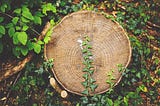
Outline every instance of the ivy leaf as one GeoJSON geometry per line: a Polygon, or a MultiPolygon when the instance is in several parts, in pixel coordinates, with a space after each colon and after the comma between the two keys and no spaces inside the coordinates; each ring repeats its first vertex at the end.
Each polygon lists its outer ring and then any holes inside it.
{"type": "Polygon", "coordinates": [[[14,17],[12,20],[12,22],[15,26],[16,25],[19,19],[18,17],[14,17]]]}
{"type": "Polygon", "coordinates": [[[86,51],[89,49],[83,49],[82,52],[83,54],[88,52],[86,51]]]}
{"type": "Polygon", "coordinates": [[[40,53],[41,49],[41,45],[37,43],[34,43],[34,53],[35,51],[38,55],[40,53]]]}
{"type": "Polygon", "coordinates": [[[94,84],[91,84],[90,87],[92,91],[96,91],[94,90],[96,89],[98,85],[94,84]]]}
{"type": "Polygon", "coordinates": [[[87,80],[88,78],[88,74],[85,74],[84,73],[83,78],[87,80]]]}
{"type": "Polygon", "coordinates": [[[8,31],[9,36],[12,37],[14,35],[15,31],[14,27],[10,27],[8,31]]]}
{"type": "Polygon", "coordinates": [[[34,23],[37,24],[41,25],[42,21],[40,17],[36,16],[34,16],[34,23]]]}
{"type": "Polygon", "coordinates": [[[3,45],[1,41],[0,42],[0,55],[2,53],[3,49],[3,45]]]}
{"type": "Polygon", "coordinates": [[[20,43],[24,45],[26,45],[28,37],[27,33],[25,32],[18,32],[18,33],[17,37],[20,43]]]}
{"type": "Polygon", "coordinates": [[[87,97],[83,97],[79,98],[81,99],[83,104],[87,104],[89,101],[87,97]]]}
{"type": "Polygon", "coordinates": [[[83,72],[88,72],[89,69],[87,68],[83,68],[83,72]]]}
{"type": "Polygon", "coordinates": [[[88,82],[87,81],[83,81],[85,82],[82,82],[82,85],[86,88],[88,86],[88,82]]]}
{"type": "Polygon", "coordinates": [[[88,49],[92,49],[92,46],[91,45],[87,45],[86,48],[88,49]]]}
{"type": "Polygon", "coordinates": [[[86,88],[83,92],[82,90],[82,94],[87,95],[89,95],[89,92],[86,88]]]}
{"type": "Polygon", "coordinates": [[[90,83],[92,83],[96,82],[96,80],[92,78],[90,79],[90,83]]]}
{"type": "Polygon", "coordinates": [[[0,34],[4,34],[3,35],[5,34],[5,30],[4,26],[0,25],[0,34]]]}

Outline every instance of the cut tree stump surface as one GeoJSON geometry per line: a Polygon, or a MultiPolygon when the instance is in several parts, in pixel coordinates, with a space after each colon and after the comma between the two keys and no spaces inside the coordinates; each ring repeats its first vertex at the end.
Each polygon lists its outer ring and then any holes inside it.
{"type": "Polygon", "coordinates": [[[131,56],[131,51],[130,42],[125,32],[121,26],[115,22],[114,22],[110,19],[105,18],[105,16],[101,14],[95,12],[87,11],[79,11],[81,12],[76,12],[71,14],[64,17],[60,23],[53,28],[53,32],[51,36],[51,39],[47,45],[45,45],[45,55],[46,59],[54,59],[54,67],[52,70],[57,81],[68,91],[76,94],[81,95],[81,93],[85,88],[81,85],[83,84],[80,83],[84,81],[82,69],[84,68],[83,62],[83,58],[81,50],[81,46],[82,38],[87,35],[91,38],[91,42],[92,48],[91,50],[93,55],[93,64],[95,72],[94,71],[93,77],[96,81],[96,84],[98,84],[98,86],[95,90],[95,92],[90,95],[103,93],[106,91],[110,88],[110,85],[106,83],[107,78],[109,80],[108,73],[114,70],[112,74],[115,79],[116,80],[113,80],[116,86],[120,80],[122,76],[122,72],[119,72],[118,69],[117,64],[121,64],[126,67],[129,63],[131,56]]]}

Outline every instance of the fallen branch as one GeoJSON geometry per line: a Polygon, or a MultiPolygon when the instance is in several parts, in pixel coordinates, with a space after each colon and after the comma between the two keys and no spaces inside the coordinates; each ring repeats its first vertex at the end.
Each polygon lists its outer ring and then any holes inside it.
{"type": "Polygon", "coordinates": [[[62,99],[63,98],[67,98],[68,97],[68,93],[64,90],[61,89],[54,78],[52,78],[54,77],[50,78],[50,83],[53,88],[60,94],[61,94],[62,99]]]}

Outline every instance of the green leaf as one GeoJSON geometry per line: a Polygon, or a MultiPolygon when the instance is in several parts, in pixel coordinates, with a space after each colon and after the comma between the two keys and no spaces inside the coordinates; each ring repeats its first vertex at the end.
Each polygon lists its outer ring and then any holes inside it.
{"type": "Polygon", "coordinates": [[[13,44],[15,44],[15,45],[19,43],[19,41],[17,37],[17,36],[19,32],[15,32],[17,33],[14,33],[13,38],[13,44]]]}
{"type": "Polygon", "coordinates": [[[34,18],[32,14],[27,7],[22,7],[22,16],[30,20],[34,20],[34,18]]]}
{"type": "Polygon", "coordinates": [[[24,47],[23,47],[20,49],[23,56],[26,56],[28,53],[28,49],[24,47]]]}
{"type": "Polygon", "coordinates": [[[0,34],[4,34],[3,35],[5,34],[5,30],[4,26],[0,25],[0,34]]]}
{"type": "Polygon", "coordinates": [[[34,43],[34,53],[35,51],[38,55],[40,53],[41,49],[41,45],[37,43],[34,43]]]}
{"type": "Polygon", "coordinates": [[[88,74],[83,74],[83,78],[87,80],[88,78],[88,74]]]}
{"type": "Polygon", "coordinates": [[[21,28],[20,26],[17,26],[15,27],[17,31],[19,30],[20,32],[21,28]]]}
{"type": "Polygon", "coordinates": [[[92,91],[96,91],[94,90],[99,86],[95,84],[91,84],[90,87],[92,91]]]}
{"type": "Polygon", "coordinates": [[[89,95],[89,92],[86,88],[83,92],[82,90],[82,94],[87,95],[89,95]]]}
{"type": "Polygon", "coordinates": [[[22,29],[24,31],[26,31],[29,27],[26,25],[24,25],[22,29]]]}
{"type": "Polygon", "coordinates": [[[90,83],[92,83],[96,82],[96,80],[92,78],[90,79],[90,83]]]}
{"type": "Polygon", "coordinates": [[[28,41],[26,45],[27,45],[28,49],[31,50],[34,48],[34,44],[30,41],[28,41]]]}
{"type": "Polygon", "coordinates": [[[22,22],[27,23],[31,21],[25,18],[26,17],[21,17],[22,22]]]}
{"type": "Polygon", "coordinates": [[[83,81],[85,82],[82,82],[82,85],[86,88],[88,86],[88,82],[87,81],[83,81]]]}
{"type": "Polygon", "coordinates": [[[55,24],[54,20],[52,19],[51,18],[50,23],[53,27],[55,24]]]}
{"type": "Polygon", "coordinates": [[[44,39],[44,42],[47,44],[49,42],[51,34],[52,34],[52,30],[49,30],[46,35],[44,39]]]}
{"type": "Polygon", "coordinates": [[[21,44],[26,45],[28,37],[27,33],[25,32],[19,32],[17,36],[18,39],[21,44]]]}
{"type": "Polygon", "coordinates": [[[9,28],[14,26],[14,24],[13,23],[9,23],[4,27],[9,28]]]}
{"type": "Polygon", "coordinates": [[[12,50],[14,55],[18,58],[20,55],[20,51],[19,47],[14,48],[12,50]]]}
{"type": "Polygon", "coordinates": [[[0,23],[3,22],[4,18],[5,17],[0,17],[0,23]]]}
{"type": "Polygon", "coordinates": [[[12,22],[15,26],[16,25],[19,19],[18,17],[14,17],[12,20],[12,22]]]}
{"type": "Polygon", "coordinates": [[[40,40],[39,39],[37,43],[41,45],[45,43],[40,40]]]}
{"type": "Polygon", "coordinates": [[[79,98],[81,99],[83,104],[87,104],[89,101],[87,97],[86,96],[84,97],[79,98]]]}
{"type": "Polygon", "coordinates": [[[12,37],[13,36],[15,32],[15,28],[14,27],[10,27],[8,31],[9,36],[12,37]]]}
{"type": "Polygon", "coordinates": [[[40,17],[36,16],[34,16],[34,23],[37,24],[41,25],[42,23],[42,21],[40,17]]]}
{"type": "Polygon", "coordinates": [[[51,4],[52,3],[48,3],[44,5],[42,5],[42,13],[45,15],[47,15],[47,11],[53,11],[51,12],[56,13],[56,7],[51,4]]]}
{"type": "Polygon", "coordinates": [[[0,55],[3,51],[3,45],[1,41],[0,42],[0,55]]]}
{"type": "Polygon", "coordinates": [[[113,102],[112,99],[107,98],[106,100],[108,105],[109,106],[113,106],[113,102]]]}
{"type": "Polygon", "coordinates": [[[21,13],[21,9],[19,8],[17,9],[16,9],[12,12],[19,14],[21,13]]]}
{"type": "Polygon", "coordinates": [[[128,98],[126,97],[124,97],[123,100],[126,106],[128,106],[128,98]]]}
{"type": "Polygon", "coordinates": [[[3,12],[5,12],[7,7],[8,7],[6,3],[2,3],[1,7],[0,5],[0,10],[3,12]]]}

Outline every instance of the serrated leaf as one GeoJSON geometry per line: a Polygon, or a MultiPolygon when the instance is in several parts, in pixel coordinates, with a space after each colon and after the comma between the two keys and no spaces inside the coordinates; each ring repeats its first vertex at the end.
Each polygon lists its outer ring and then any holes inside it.
{"type": "Polygon", "coordinates": [[[22,47],[21,50],[22,55],[25,56],[28,54],[28,49],[24,47],[22,47]]]}
{"type": "Polygon", "coordinates": [[[25,32],[18,32],[18,33],[17,37],[20,43],[24,45],[26,45],[28,37],[27,33],[25,32]]]}
{"type": "Polygon", "coordinates": [[[0,25],[0,34],[4,34],[3,35],[5,34],[5,30],[4,26],[0,25]]]}
{"type": "Polygon", "coordinates": [[[14,27],[10,27],[8,31],[9,36],[12,37],[14,35],[15,31],[14,27]]]}
{"type": "Polygon", "coordinates": [[[89,95],[89,92],[86,88],[83,92],[82,90],[82,94],[87,95],[89,95]]]}
{"type": "Polygon", "coordinates": [[[34,16],[34,23],[37,24],[41,25],[42,23],[42,21],[40,17],[36,16],[34,16]]]}
{"type": "Polygon", "coordinates": [[[15,26],[16,25],[19,19],[18,17],[14,17],[12,20],[12,22],[15,26]]]}
{"type": "Polygon", "coordinates": [[[38,55],[40,53],[41,49],[41,45],[36,43],[34,43],[34,53],[35,51],[38,55]]]}
{"type": "Polygon", "coordinates": [[[12,12],[19,14],[21,13],[21,9],[19,8],[17,9],[16,9],[12,12]]]}

